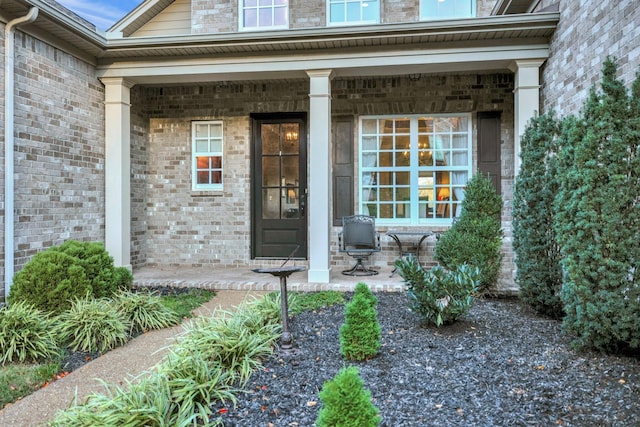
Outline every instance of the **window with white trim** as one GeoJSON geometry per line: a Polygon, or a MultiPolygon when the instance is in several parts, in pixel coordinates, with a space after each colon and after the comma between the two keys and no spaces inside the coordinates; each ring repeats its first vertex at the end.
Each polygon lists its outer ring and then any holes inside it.
{"type": "Polygon", "coordinates": [[[359,212],[377,217],[380,223],[415,225],[422,224],[450,224],[453,217],[459,216],[465,188],[472,171],[472,155],[471,118],[470,114],[387,116],[381,117],[368,116],[360,118],[359,163],[359,212]]]}
{"type": "Polygon", "coordinates": [[[379,22],[380,10],[379,0],[328,0],[328,21],[329,25],[362,24],[371,24],[379,22]]]}
{"type": "Polygon", "coordinates": [[[199,121],[192,123],[192,189],[201,191],[204,190],[223,190],[223,123],[220,121],[199,121]]]}
{"type": "Polygon", "coordinates": [[[420,0],[420,20],[445,19],[471,18],[476,16],[476,0],[420,0]]]}
{"type": "Polygon", "coordinates": [[[254,30],[277,29],[284,29],[288,28],[289,13],[288,0],[239,0],[239,8],[240,30],[254,30]]]}

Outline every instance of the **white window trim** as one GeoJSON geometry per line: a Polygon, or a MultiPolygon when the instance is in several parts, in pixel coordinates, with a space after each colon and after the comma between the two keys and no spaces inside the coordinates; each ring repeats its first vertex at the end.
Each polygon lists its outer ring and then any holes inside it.
{"type": "Polygon", "coordinates": [[[420,21],[444,20],[451,19],[464,19],[473,18],[477,17],[477,4],[476,0],[470,0],[471,2],[470,8],[471,12],[469,16],[459,17],[450,17],[428,16],[423,16],[422,13],[423,8],[422,6],[423,0],[420,0],[419,7],[419,17],[420,21]]]}
{"type": "Polygon", "coordinates": [[[381,7],[381,0],[377,0],[377,5],[378,9],[377,18],[376,20],[367,20],[353,21],[335,22],[331,22],[331,4],[330,0],[326,0],[326,19],[328,27],[335,27],[357,25],[367,25],[376,24],[380,23],[381,7]]]}
{"type": "Polygon", "coordinates": [[[192,145],[191,158],[191,171],[192,191],[222,191],[224,187],[224,174],[225,170],[224,163],[224,126],[222,120],[210,120],[206,121],[192,121],[191,134],[192,145]],[[221,158],[221,182],[218,184],[197,184],[197,159],[198,155],[219,155],[221,158]],[[215,152],[211,151],[207,152],[200,152],[196,151],[196,125],[221,125],[221,152],[215,152]]]}
{"type": "MultiPolygon", "coordinates": [[[[363,186],[361,181],[363,173],[367,168],[363,167],[362,133],[363,125],[363,120],[372,119],[376,120],[385,119],[401,119],[405,118],[416,121],[411,123],[410,141],[411,158],[418,157],[418,138],[417,119],[427,117],[435,118],[442,117],[466,117],[468,125],[467,132],[467,146],[468,164],[464,166],[433,167],[433,170],[460,171],[467,171],[467,179],[471,180],[473,169],[473,140],[472,135],[473,125],[471,113],[430,114],[423,114],[359,116],[358,143],[358,170],[357,174],[358,190],[357,211],[363,214],[363,186]]],[[[411,162],[409,167],[410,177],[410,211],[415,214],[408,218],[398,218],[388,219],[376,217],[376,223],[382,225],[415,226],[439,226],[451,224],[452,218],[419,218],[419,187],[418,182],[420,166],[415,162],[411,162]]],[[[385,168],[392,171],[397,168],[385,168]]],[[[381,168],[373,168],[378,172],[381,168]]]]}
{"type": "Polygon", "coordinates": [[[243,5],[245,0],[238,0],[238,11],[239,31],[242,32],[268,31],[272,30],[289,29],[290,17],[290,6],[288,1],[286,6],[287,12],[286,24],[282,25],[265,26],[259,27],[261,26],[246,28],[244,24],[244,9],[243,5]]]}

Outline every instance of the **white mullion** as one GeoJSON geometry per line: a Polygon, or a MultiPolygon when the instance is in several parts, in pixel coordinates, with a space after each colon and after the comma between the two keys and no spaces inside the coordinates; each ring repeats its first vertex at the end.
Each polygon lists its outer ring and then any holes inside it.
{"type": "Polygon", "coordinates": [[[419,138],[418,134],[419,130],[418,123],[418,116],[410,117],[410,179],[410,210],[411,214],[409,217],[411,225],[416,225],[419,221],[419,151],[418,142],[419,138]]]}

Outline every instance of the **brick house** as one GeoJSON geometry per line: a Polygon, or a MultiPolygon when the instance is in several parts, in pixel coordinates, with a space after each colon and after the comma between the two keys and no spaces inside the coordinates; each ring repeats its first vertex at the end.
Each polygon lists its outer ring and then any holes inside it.
{"type": "MultiPolygon", "coordinates": [[[[3,180],[3,276],[7,293],[13,273],[38,251],[70,239],[103,241],[118,265],[137,267],[149,266],[222,267],[275,264],[290,254],[307,262],[309,282],[329,283],[331,270],[345,267],[352,261],[337,251],[341,215],[364,212],[376,216],[377,228],[446,230],[459,209],[466,181],[476,172],[489,173],[503,197],[504,261],[498,289],[514,292],[510,201],[518,166],[519,138],[531,116],[552,108],[562,115],[579,111],[591,85],[598,82],[601,64],[608,54],[618,57],[622,77],[629,83],[640,65],[640,13],[635,1],[419,0],[146,0],[105,33],[51,0],[3,0],[0,11],[4,28],[2,114],[4,155],[3,180]]],[[[391,265],[397,254],[387,239],[372,262],[381,267],[391,265]]]]}

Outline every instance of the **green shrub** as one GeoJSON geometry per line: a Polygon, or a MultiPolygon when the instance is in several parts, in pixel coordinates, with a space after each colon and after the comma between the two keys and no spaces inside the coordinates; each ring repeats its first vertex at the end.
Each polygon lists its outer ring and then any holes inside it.
{"type": "Polygon", "coordinates": [[[86,275],[84,270],[78,263],[76,259],[64,253],[48,250],[37,254],[15,275],[8,299],[10,305],[20,302],[25,302],[44,312],[59,313],[70,308],[73,299],[87,294],[87,292],[92,292],[90,282],[86,275]]]}
{"type": "Polygon", "coordinates": [[[358,361],[370,359],[376,355],[381,344],[381,329],[377,317],[377,309],[376,311],[377,298],[372,294],[367,285],[363,283],[359,283],[352,299],[345,307],[345,322],[340,329],[340,350],[342,355],[348,359],[358,361]]]}
{"type": "Polygon", "coordinates": [[[113,259],[107,252],[102,243],[94,242],[79,242],[75,240],[68,240],[58,247],[53,249],[71,256],[77,259],[79,263],[83,268],[86,276],[90,281],[93,296],[97,298],[110,297],[120,289],[129,289],[133,278],[126,268],[122,267],[116,269],[113,264],[113,259]]]}
{"type": "Polygon", "coordinates": [[[69,240],[58,247],[53,247],[37,254],[15,275],[8,300],[10,304],[19,301],[24,301],[45,312],[60,313],[70,307],[73,300],[88,295],[96,298],[111,297],[118,289],[129,289],[133,280],[131,273],[124,267],[114,268],[112,259],[100,243],[69,240]]]}
{"type": "Polygon", "coordinates": [[[128,339],[127,332],[131,326],[129,321],[113,307],[109,300],[103,299],[95,299],[88,296],[81,299],[76,299],[72,304],[71,308],[58,316],[58,323],[55,328],[55,332],[59,336],[61,341],[70,345],[74,351],[80,350],[85,352],[104,351],[123,345],[128,339]]]}
{"type": "Polygon", "coordinates": [[[465,197],[462,203],[462,213],[449,230],[442,234],[436,244],[434,256],[447,270],[454,270],[459,266],[467,264],[477,267],[480,272],[480,279],[479,291],[486,293],[494,292],[502,258],[501,252],[502,240],[502,234],[500,223],[500,215],[502,204],[502,198],[496,192],[490,179],[480,174],[475,174],[468,183],[465,192],[465,197]]]}
{"type": "Polygon", "coordinates": [[[60,351],[55,334],[52,330],[53,321],[39,310],[22,302],[19,302],[0,309],[0,364],[15,362],[34,362],[54,359],[60,355],[60,351]]]}
{"type": "Polygon", "coordinates": [[[412,258],[397,260],[396,265],[407,286],[411,310],[420,315],[425,321],[438,327],[443,325],[452,323],[467,313],[473,302],[473,295],[477,291],[479,272],[477,268],[465,264],[457,266],[455,270],[448,271],[439,266],[434,267],[430,270],[426,271],[412,258]]]}
{"type": "Polygon", "coordinates": [[[559,188],[557,172],[557,148],[561,124],[555,119],[554,114],[550,113],[532,119],[521,140],[521,167],[515,183],[513,206],[513,246],[516,256],[515,262],[517,267],[516,280],[519,286],[520,298],[540,313],[556,318],[561,318],[564,314],[563,305],[560,296],[562,285],[561,255],[553,224],[554,217],[553,202],[559,188]]]}
{"type": "Polygon", "coordinates": [[[640,226],[640,156],[639,147],[640,123],[640,73],[633,84],[630,97],[622,81],[616,79],[617,67],[615,61],[609,58],[603,65],[601,90],[593,89],[585,104],[581,117],[568,119],[563,129],[562,148],[559,154],[559,174],[560,188],[554,203],[555,215],[554,226],[561,249],[564,280],[561,296],[565,306],[564,327],[575,336],[574,345],[611,352],[640,349],[640,329],[637,322],[640,317],[640,226]]]}
{"type": "Polygon", "coordinates": [[[378,410],[371,401],[371,392],[363,388],[364,384],[357,367],[347,367],[341,369],[332,380],[325,382],[319,396],[323,405],[316,420],[316,426],[321,427],[374,427],[379,425],[381,421],[378,410]]]}
{"type": "Polygon", "coordinates": [[[163,304],[161,297],[150,292],[144,293],[136,293],[128,291],[120,291],[115,296],[111,304],[130,324],[130,328],[129,333],[132,334],[135,330],[142,331],[165,328],[178,323],[180,319],[178,318],[177,314],[163,304]]]}

